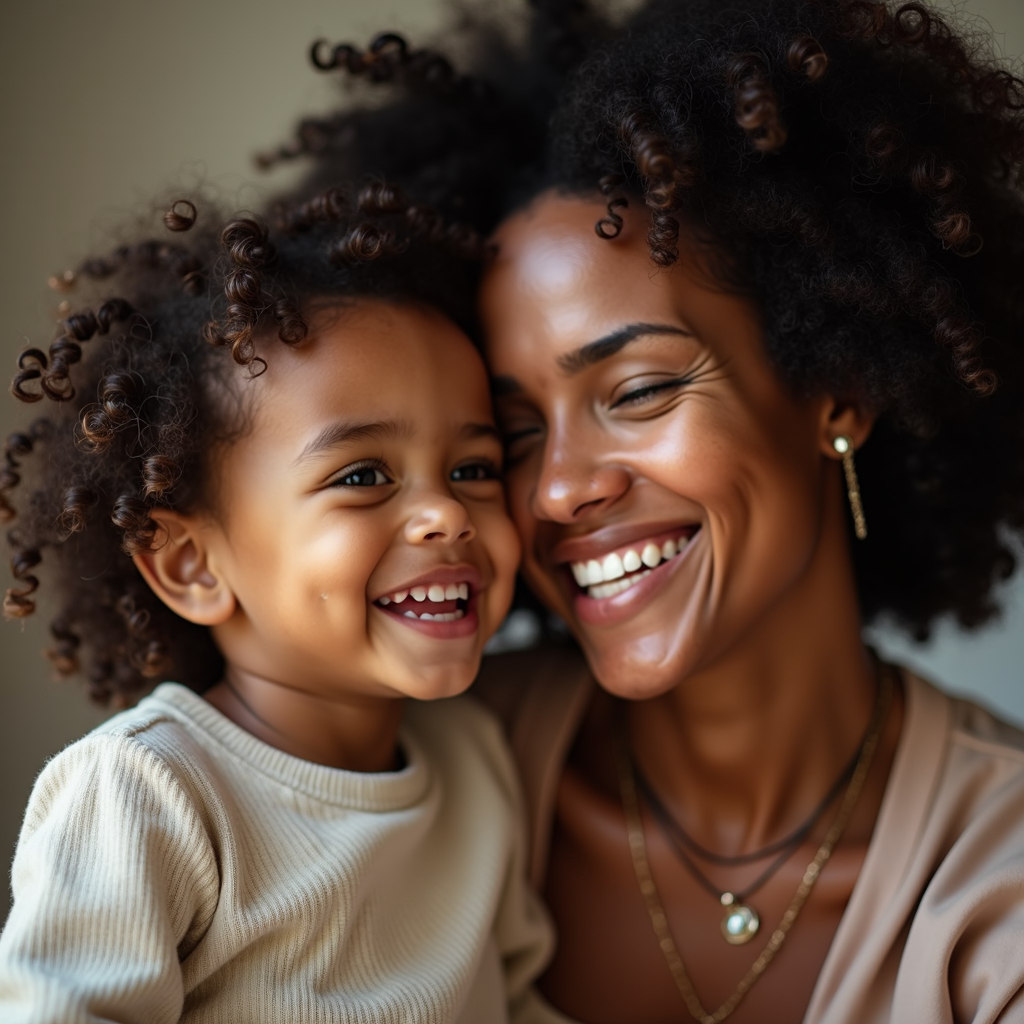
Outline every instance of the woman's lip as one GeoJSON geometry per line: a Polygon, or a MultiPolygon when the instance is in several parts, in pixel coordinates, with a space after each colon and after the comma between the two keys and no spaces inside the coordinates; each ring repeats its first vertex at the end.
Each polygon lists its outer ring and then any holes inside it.
{"type": "Polygon", "coordinates": [[[558,564],[587,561],[594,558],[599,561],[610,553],[629,548],[637,543],[652,540],[660,543],[667,539],[682,536],[691,536],[700,529],[700,523],[675,521],[638,524],[619,525],[605,528],[580,537],[565,539],[554,546],[549,555],[550,562],[558,564]]]}
{"type": "Polygon", "coordinates": [[[611,626],[632,618],[651,602],[669,581],[672,576],[691,560],[691,553],[700,542],[702,531],[698,530],[684,550],[650,571],[627,590],[608,598],[593,598],[577,587],[569,572],[566,583],[574,590],[573,608],[576,616],[582,624],[598,626],[611,626]]]}

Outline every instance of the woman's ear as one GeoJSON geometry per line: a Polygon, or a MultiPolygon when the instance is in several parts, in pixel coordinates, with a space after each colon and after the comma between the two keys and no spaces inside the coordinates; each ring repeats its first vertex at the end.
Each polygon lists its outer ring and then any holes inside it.
{"type": "Polygon", "coordinates": [[[841,458],[841,453],[834,444],[836,438],[845,437],[849,439],[853,450],[859,450],[869,437],[877,415],[861,402],[828,396],[822,404],[820,424],[819,449],[829,457],[835,459],[841,458]]]}
{"type": "Polygon", "coordinates": [[[156,509],[150,515],[159,527],[156,548],[133,556],[133,561],[152,590],[170,609],[183,618],[198,625],[214,626],[223,623],[233,615],[236,608],[236,597],[221,575],[211,563],[208,531],[197,517],[184,515],[168,510],[156,509]]]}

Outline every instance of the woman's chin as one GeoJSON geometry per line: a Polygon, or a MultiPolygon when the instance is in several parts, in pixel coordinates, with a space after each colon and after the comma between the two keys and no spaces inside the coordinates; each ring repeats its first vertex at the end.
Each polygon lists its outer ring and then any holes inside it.
{"type": "Polygon", "coordinates": [[[665,643],[669,638],[651,635],[629,639],[590,636],[585,629],[575,631],[595,678],[601,687],[612,695],[631,700],[645,700],[660,696],[673,689],[692,672],[696,662],[695,654],[686,648],[690,645],[679,644],[680,637],[672,637],[673,642],[665,643]]]}

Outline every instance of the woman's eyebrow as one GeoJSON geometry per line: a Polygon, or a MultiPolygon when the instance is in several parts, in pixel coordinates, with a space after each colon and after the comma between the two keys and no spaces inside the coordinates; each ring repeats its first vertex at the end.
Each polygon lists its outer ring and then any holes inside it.
{"type": "Polygon", "coordinates": [[[388,420],[376,422],[339,421],[324,428],[304,447],[294,462],[296,466],[315,457],[325,451],[359,440],[404,437],[410,436],[413,432],[411,424],[407,421],[388,420]]]}
{"type": "Polygon", "coordinates": [[[692,333],[680,327],[667,324],[641,323],[627,325],[607,335],[560,356],[557,361],[559,368],[568,375],[573,375],[617,353],[630,343],[644,336],[660,334],[672,334],[687,337],[693,337],[692,333]]]}

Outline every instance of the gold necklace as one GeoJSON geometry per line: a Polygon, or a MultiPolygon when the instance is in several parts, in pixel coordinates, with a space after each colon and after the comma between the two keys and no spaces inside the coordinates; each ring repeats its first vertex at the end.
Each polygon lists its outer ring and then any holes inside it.
{"type": "Polygon", "coordinates": [[[719,1024],[735,1010],[774,958],[807,900],[820,874],[847,826],[862,790],[879,743],[892,698],[893,686],[890,666],[881,665],[879,687],[870,725],[838,813],[814,857],[807,867],[800,884],[770,939],[730,997],[712,1013],[705,1010],[692,984],[675,942],[650,868],[631,758],[623,729],[620,734],[617,753],[621,797],[626,820],[628,841],[635,873],[658,943],[690,1015],[701,1024],[719,1024]]]}

